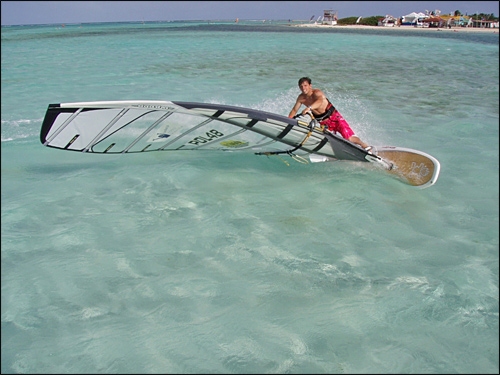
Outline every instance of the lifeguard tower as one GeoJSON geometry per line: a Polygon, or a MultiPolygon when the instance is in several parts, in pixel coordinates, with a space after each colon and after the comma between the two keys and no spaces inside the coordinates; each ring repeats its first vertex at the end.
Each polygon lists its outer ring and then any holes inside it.
{"type": "Polygon", "coordinates": [[[323,21],[322,19],[323,24],[337,25],[337,10],[333,10],[332,9],[328,10],[324,10],[323,21]]]}

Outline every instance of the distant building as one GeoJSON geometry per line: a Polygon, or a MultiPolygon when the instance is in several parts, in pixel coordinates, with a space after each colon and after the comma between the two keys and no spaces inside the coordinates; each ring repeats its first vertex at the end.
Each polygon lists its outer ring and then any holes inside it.
{"type": "Polygon", "coordinates": [[[465,16],[459,15],[461,16],[447,15],[442,15],[441,17],[445,22],[446,23],[445,27],[453,28],[460,27],[466,27],[473,24],[472,23],[471,19],[469,16],[465,16]]]}
{"type": "Polygon", "coordinates": [[[476,20],[472,19],[472,24],[471,26],[475,28],[498,28],[499,26],[499,21],[494,21],[480,20],[476,20]]]}

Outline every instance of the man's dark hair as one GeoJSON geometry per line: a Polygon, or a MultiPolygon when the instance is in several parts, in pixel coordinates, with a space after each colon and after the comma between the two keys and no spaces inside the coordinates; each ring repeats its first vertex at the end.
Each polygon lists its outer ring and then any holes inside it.
{"type": "Polygon", "coordinates": [[[299,87],[303,82],[307,81],[310,85],[311,83],[311,79],[308,77],[302,77],[298,82],[299,87]]]}

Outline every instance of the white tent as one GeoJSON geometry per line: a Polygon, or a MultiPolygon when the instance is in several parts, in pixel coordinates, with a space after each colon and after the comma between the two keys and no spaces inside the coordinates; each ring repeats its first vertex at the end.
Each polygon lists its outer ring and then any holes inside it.
{"type": "Polygon", "coordinates": [[[379,19],[378,24],[378,26],[385,26],[394,27],[396,22],[397,22],[397,19],[390,15],[386,15],[386,17],[382,19],[379,19]]]}
{"type": "Polygon", "coordinates": [[[429,17],[425,14],[420,12],[420,13],[413,12],[409,14],[402,17],[402,24],[407,24],[405,25],[413,24],[417,22],[419,18],[427,18],[429,17]]]}

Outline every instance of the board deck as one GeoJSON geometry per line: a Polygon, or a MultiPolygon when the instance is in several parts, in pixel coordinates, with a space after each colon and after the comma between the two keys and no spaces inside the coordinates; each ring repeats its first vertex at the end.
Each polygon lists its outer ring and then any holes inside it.
{"type": "Polygon", "coordinates": [[[377,147],[376,154],[385,160],[393,164],[393,168],[386,171],[389,173],[398,177],[408,184],[422,188],[430,187],[437,181],[440,171],[440,164],[438,160],[431,156],[423,152],[406,148],[383,146],[385,147],[377,147]]]}

